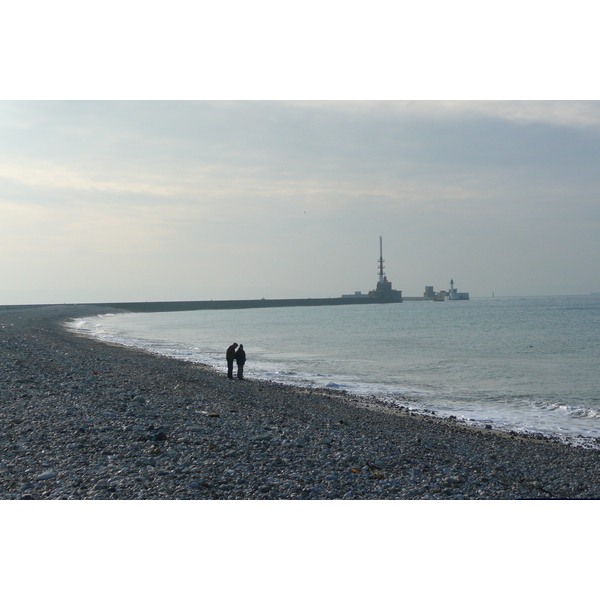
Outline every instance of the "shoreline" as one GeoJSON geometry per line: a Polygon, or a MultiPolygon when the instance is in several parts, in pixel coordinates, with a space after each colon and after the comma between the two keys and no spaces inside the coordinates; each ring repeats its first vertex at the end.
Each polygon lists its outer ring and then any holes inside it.
{"type": "Polygon", "coordinates": [[[94,340],[66,329],[62,324],[72,318],[95,315],[115,310],[93,305],[15,308],[0,314],[0,499],[29,499],[342,499],[451,499],[600,498],[600,454],[596,451],[566,445],[546,437],[480,429],[454,420],[410,411],[334,390],[297,387],[259,380],[231,381],[209,367],[94,340]]]}
{"type": "MultiPolygon", "coordinates": [[[[484,429],[521,437],[554,441],[567,445],[589,449],[600,450],[600,438],[595,431],[588,431],[558,420],[553,423],[546,421],[541,425],[535,422],[536,415],[526,414],[522,420],[513,414],[486,413],[480,409],[476,415],[460,406],[438,404],[439,396],[428,394],[431,399],[420,397],[418,389],[400,391],[391,384],[380,384],[375,388],[354,376],[350,383],[343,380],[348,373],[322,377],[301,372],[296,374],[297,367],[282,363],[278,365],[269,364],[267,369],[262,365],[259,358],[253,356],[251,378],[263,381],[269,381],[288,386],[319,391],[336,391],[355,401],[368,401],[382,409],[405,410],[413,414],[458,423],[471,428],[484,429]],[[278,370],[285,374],[279,377],[278,370]]],[[[189,353],[186,343],[173,340],[153,343],[144,341],[144,335],[141,339],[122,337],[116,338],[108,332],[100,334],[88,325],[81,328],[73,324],[72,328],[77,333],[88,336],[97,341],[143,350],[155,354],[204,365],[221,373],[225,367],[221,365],[221,352],[195,350],[189,353]]],[[[112,314],[135,315],[137,311],[117,309],[116,305],[98,304],[103,308],[116,309],[112,314]]],[[[172,307],[165,314],[178,309],[172,307]]],[[[564,394],[556,403],[566,398],[564,394]]],[[[578,406],[568,406],[574,411],[578,406]]]]}

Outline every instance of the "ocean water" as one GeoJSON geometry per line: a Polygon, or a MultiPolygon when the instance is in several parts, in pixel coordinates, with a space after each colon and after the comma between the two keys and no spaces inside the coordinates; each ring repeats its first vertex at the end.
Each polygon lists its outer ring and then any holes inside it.
{"type": "Polygon", "coordinates": [[[450,302],[411,302],[383,305],[277,308],[109,315],[75,320],[69,325],[79,332],[103,340],[141,348],[183,360],[207,364],[225,373],[225,350],[232,342],[243,343],[247,354],[245,376],[307,387],[333,388],[364,396],[375,396],[384,401],[418,411],[432,411],[441,416],[452,416],[471,425],[554,436],[568,443],[596,447],[600,442],[600,296],[572,296],[560,297],[492,298],[450,302]]]}

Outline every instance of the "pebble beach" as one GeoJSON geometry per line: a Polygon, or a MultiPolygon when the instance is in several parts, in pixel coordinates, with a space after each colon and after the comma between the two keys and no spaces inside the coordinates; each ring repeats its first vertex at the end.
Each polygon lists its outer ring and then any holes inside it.
{"type": "Polygon", "coordinates": [[[355,398],[337,391],[305,389],[252,379],[251,356],[247,365],[248,380],[230,380],[212,368],[89,339],[64,328],[67,320],[108,311],[97,306],[61,306],[0,309],[0,499],[264,499],[594,499],[600,497],[600,452],[566,445],[553,440],[469,427],[455,421],[390,408],[376,399],[355,398]]]}

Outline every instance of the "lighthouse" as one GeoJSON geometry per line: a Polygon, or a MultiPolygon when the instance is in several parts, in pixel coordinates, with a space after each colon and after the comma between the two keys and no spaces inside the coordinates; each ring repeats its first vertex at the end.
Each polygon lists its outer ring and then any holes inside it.
{"type": "Polygon", "coordinates": [[[449,297],[450,300],[469,300],[469,292],[458,292],[454,286],[454,282],[452,278],[450,284],[449,297]]]}

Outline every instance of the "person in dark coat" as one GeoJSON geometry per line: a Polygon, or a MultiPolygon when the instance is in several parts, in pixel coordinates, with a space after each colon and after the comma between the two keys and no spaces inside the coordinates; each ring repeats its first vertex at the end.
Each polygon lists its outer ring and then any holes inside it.
{"type": "Polygon", "coordinates": [[[226,357],[228,368],[228,372],[227,376],[229,379],[233,379],[233,365],[236,353],[236,349],[238,346],[237,342],[232,344],[232,345],[228,347],[226,353],[226,357]]]}
{"type": "Polygon", "coordinates": [[[238,349],[235,353],[235,359],[237,363],[237,376],[239,380],[244,379],[243,374],[244,365],[246,361],[246,355],[242,344],[240,344],[238,349]]]}

